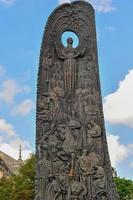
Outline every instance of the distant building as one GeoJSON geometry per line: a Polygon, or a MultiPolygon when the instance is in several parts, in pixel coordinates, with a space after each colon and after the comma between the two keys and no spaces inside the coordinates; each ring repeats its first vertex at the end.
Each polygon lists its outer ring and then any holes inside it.
{"type": "Polygon", "coordinates": [[[22,165],[23,162],[21,154],[21,147],[20,145],[19,156],[18,160],[15,159],[5,153],[1,151],[0,152],[0,179],[5,176],[5,177],[9,177],[14,174],[16,175],[19,174],[19,170],[21,165],[22,165]]]}

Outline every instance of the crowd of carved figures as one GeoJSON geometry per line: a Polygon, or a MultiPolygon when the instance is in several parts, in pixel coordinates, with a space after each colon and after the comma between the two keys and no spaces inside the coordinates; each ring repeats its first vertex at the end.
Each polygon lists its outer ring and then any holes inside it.
{"type": "MultiPolygon", "coordinates": [[[[38,146],[39,170],[39,174],[40,178],[39,182],[42,194],[37,194],[41,196],[41,200],[79,200],[100,199],[105,199],[105,195],[106,179],[102,161],[102,130],[96,119],[97,114],[96,111],[96,102],[98,93],[90,93],[89,89],[83,88],[77,88],[77,67],[75,57],[81,54],[77,52],[73,56],[74,49],[72,46],[72,39],[68,38],[68,47],[64,49],[64,56],[59,58],[64,60],[63,71],[57,62],[56,64],[56,69],[55,73],[51,73],[52,69],[52,63],[50,59],[50,55],[46,58],[44,58],[43,63],[45,66],[44,76],[45,74],[45,86],[46,86],[44,95],[42,97],[38,102],[38,117],[37,115],[40,131],[40,140],[38,146]]],[[[58,57],[59,55],[59,49],[58,51],[58,57]]]]}
{"type": "MultiPolygon", "coordinates": [[[[50,22],[53,30],[50,36],[50,29],[46,30],[45,38],[49,38],[49,40],[44,42],[46,46],[41,56],[39,77],[37,107],[37,144],[36,155],[37,159],[36,172],[36,195],[35,200],[117,200],[115,190],[112,185],[111,174],[110,169],[105,166],[105,150],[108,155],[108,150],[104,148],[106,141],[103,122],[102,113],[101,99],[97,61],[96,48],[94,20],[92,8],[85,3],[81,2],[77,3],[73,3],[79,8],[83,6],[84,12],[80,10],[65,6],[55,12],[55,22],[53,18],[50,22]],[[67,38],[67,47],[63,46],[60,42],[58,38],[63,31],[63,25],[65,30],[67,26],[76,32],[79,31],[83,37],[79,37],[80,42],[79,47],[73,49],[73,38],[67,38]],[[58,22],[57,18],[63,24],[59,26],[61,30],[58,30],[58,22]],[[110,184],[112,187],[109,192],[108,188],[110,184]],[[88,7],[90,12],[89,16],[87,11],[88,7]],[[90,45],[89,41],[91,37],[92,41],[90,45]],[[90,32],[86,31],[89,26],[90,32]],[[111,197],[114,191],[114,198],[111,197]],[[69,13],[68,17],[62,17],[65,16],[69,13]],[[108,176],[107,175],[107,170],[109,171],[108,176]],[[50,45],[53,41],[53,46],[50,45]],[[87,28],[87,23],[89,24],[87,28]]],[[[107,162],[107,166],[111,165],[107,162]]]]}
{"type": "Polygon", "coordinates": [[[42,198],[49,200],[53,199],[62,200],[74,200],[78,199],[82,200],[89,199],[98,199],[99,195],[100,195],[100,199],[105,197],[104,193],[105,189],[106,179],[104,171],[101,157],[102,153],[101,149],[101,136],[102,132],[100,126],[94,121],[90,121],[86,127],[83,126],[81,122],[75,119],[71,116],[61,119],[65,122],[62,123],[59,118],[59,120],[52,121],[52,116],[50,111],[44,110],[47,115],[44,116],[47,118],[40,120],[41,126],[42,139],[40,141],[38,148],[39,148],[38,155],[40,159],[39,164],[40,186],[42,189],[42,198]]]}

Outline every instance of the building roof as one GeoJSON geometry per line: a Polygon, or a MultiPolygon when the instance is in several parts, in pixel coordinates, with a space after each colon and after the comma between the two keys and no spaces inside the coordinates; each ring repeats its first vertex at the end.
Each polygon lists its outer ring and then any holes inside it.
{"type": "Polygon", "coordinates": [[[19,172],[20,165],[22,164],[22,161],[18,160],[16,160],[10,156],[5,153],[1,151],[0,152],[0,159],[3,160],[4,163],[12,175],[13,174],[18,174],[19,172]]]}

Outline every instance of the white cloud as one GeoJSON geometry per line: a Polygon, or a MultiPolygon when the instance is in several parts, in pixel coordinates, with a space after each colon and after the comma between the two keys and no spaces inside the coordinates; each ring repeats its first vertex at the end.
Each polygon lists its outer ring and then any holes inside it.
{"type": "Polygon", "coordinates": [[[7,154],[15,158],[16,159],[18,159],[19,151],[19,146],[22,145],[22,154],[23,160],[27,159],[28,158],[30,153],[32,152],[31,149],[29,142],[23,140],[18,136],[14,130],[14,129],[13,125],[5,121],[7,120],[3,119],[0,119],[0,151],[2,151],[7,154]]]}
{"type": "Polygon", "coordinates": [[[8,6],[13,5],[13,2],[14,4],[15,0],[0,0],[0,4],[1,3],[8,6]]]}
{"type": "Polygon", "coordinates": [[[0,92],[0,101],[1,101],[5,103],[9,104],[13,103],[15,96],[19,93],[26,93],[30,91],[29,87],[25,86],[20,87],[15,80],[11,79],[7,79],[9,80],[5,80],[1,85],[0,92]]]}
{"type": "MultiPolygon", "coordinates": [[[[88,0],[89,4],[90,2],[98,12],[110,12],[115,10],[116,9],[112,4],[112,0],[88,0]]],[[[69,3],[74,1],[72,0],[59,0],[59,4],[60,4],[68,2],[69,3]]]]}
{"type": "Polygon", "coordinates": [[[33,110],[35,106],[33,101],[31,99],[27,99],[23,101],[19,104],[12,110],[12,114],[15,115],[25,116],[29,114],[32,110],[32,108],[33,110]]]}
{"type": "Polygon", "coordinates": [[[111,123],[114,124],[121,124],[126,125],[132,128],[133,128],[133,69],[128,72],[129,73],[125,76],[124,80],[119,83],[119,87],[118,88],[114,93],[110,94],[104,98],[104,111],[105,119],[111,123]]]}
{"type": "Polygon", "coordinates": [[[70,1],[72,0],[59,0],[59,4],[68,3],[72,2],[70,1]]]}
{"type": "Polygon", "coordinates": [[[3,65],[0,65],[0,76],[3,76],[5,73],[5,69],[3,65]]]}
{"type": "MultiPolygon", "coordinates": [[[[17,160],[19,157],[19,148],[20,144],[19,142],[17,148],[13,146],[9,143],[2,143],[4,144],[0,145],[0,150],[3,151],[3,152],[17,160]]],[[[32,153],[31,150],[24,147],[25,148],[22,148],[22,159],[25,160],[28,158],[29,158],[30,154],[32,153]]],[[[21,142],[22,147],[23,145],[23,142],[21,142]]]]}
{"type": "Polygon", "coordinates": [[[121,137],[110,134],[108,134],[107,136],[107,140],[108,144],[110,157],[112,166],[115,167],[121,162],[126,159],[129,155],[130,154],[130,150],[129,146],[127,146],[123,144],[120,143],[120,138],[121,137]]]}
{"type": "Polygon", "coordinates": [[[130,144],[129,146],[132,150],[133,148],[133,144],[130,144]]]}
{"type": "Polygon", "coordinates": [[[5,80],[2,85],[2,87],[0,91],[0,100],[1,100],[6,103],[12,103],[14,98],[16,94],[20,92],[20,89],[15,81],[11,79],[7,80],[5,80]]]}
{"type": "Polygon", "coordinates": [[[89,0],[90,4],[91,2],[92,4],[97,11],[100,12],[110,12],[115,10],[116,9],[112,4],[112,0],[89,0]]]}
{"type": "Polygon", "coordinates": [[[6,122],[4,119],[0,119],[0,133],[4,133],[8,135],[9,136],[14,136],[15,134],[15,132],[12,125],[11,124],[6,122]]]}

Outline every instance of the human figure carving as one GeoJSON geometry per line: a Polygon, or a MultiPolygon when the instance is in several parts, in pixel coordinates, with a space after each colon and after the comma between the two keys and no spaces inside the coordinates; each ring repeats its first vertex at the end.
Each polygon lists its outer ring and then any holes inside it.
{"type": "Polygon", "coordinates": [[[101,128],[94,120],[90,120],[92,121],[87,125],[89,126],[89,130],[88,130],[90,134],[93,138],[99,138],[101,135],[101,128]]]}
{"type": "Polygon", "coordinates": [[[73,48],[73,40],[72,38],[68,38],[67,41],[67,47],[62,49],[60,52],[58,48],[57,50],[58,56],[62,59],[64,60],[64,81],[65,91],[67,94],[69,99],[71,96],[73,91],[74,93],[77,79],[77,66],[76,59],[74,59],[80,55],[80,52],[73,48]]]}
{"type": "Polygon", "coordinates": [[[101,164],[101,158],[97,152],[95,147],[93,144],[90,148],[89,153],[89,158],[91,162],[91,168],[93,168],[93,167],[101,164]]]}
{"type": "Polygon", "coordinates": [[[71,186],[71,200],[85,200],[87,193],[87,189],[86,185],[82,182],[80,180],[78,174],[76,177],[75,175],[73,182],[71,186]]]}
{"type": "Polygon", "coordinates": [[[94,195],[94,199],[105,200],[106,195],[105,190],[106,192],[105,187],[106,182],[105,175],[105,171],[103,167],[99,166],[95,166],[93,167],[94,169],[93,179],[94,195]]]}
{"type": "Polygon", "coordinates": [[[69,113],[69,114],[73,114],[70,112],[72,112],[71,110],[72,98],[75,93],[76,88],[77,84],[77,74],[78,68],[76,58],[81,55],[84,55],[84,51],[86,50],[78,51],[77,49],[73,48],[73,40],[72,38],[68,38],[67,41],[67,47],[64,48],[60,50],[60,49],[56,47],[57,53],[60,59],[64,60],[64,83],[65,93],[68,103],[69,109],[68,107],[69,113]]]}
{"type": "Polygon", "coordinates": [[[102,133],[101,128],[94,120],[90,120],[92,121],[88,124],[87,137],[88,145],[91,146],[89,145],[94,145],[95,149],[97,149],[97,152],[99,152],[99,154],[102,154],[102,152],[101,137],[102,133]]]}
{"type": "Polygon", "coordinates": [[[52,54],[49,49],[48,49],[46,53],[46,56],[43,58],[42,63],[43,68],[44,66],[42,73],[42,81],[44,78],[45,81],[44,88],[46,95],[48,93],[49,87],[49,83],[51,78],[52,72],[52,65],[53,67],[52,58],[52,54]]]}
{"type": "Polygon", "coordinates": [[[82,182],[87,185],[88,190],[88,194],[87,195],[89,199],[91,199],[92,193],[91,187],[92,181],[92,175],[94,171],[92,166],[92,162],[88,152],[88,150],[84,149],[83,152],[82,156],[79,159],[77,163],[77,169],[79,174],[80,174],[82,182]]]}
{"type": "Polygon", "coordinates": [[[41,191],[41,195],[39,196],[41,196],[41,200],[45,200],[46,196],[46,189],[48,184],[48,180],[49,174],[53,173],[52,170],[52,165],[51,161],[48,160],[48,154],[45,150],[44,152],[44,156],[43,159],[39,161],[40,175],[40,186],[41,190],[39,191],[41,191]]]}
{"type": "Polygon", "coordinates": [[[75,115],[80,121],[84,126],[86,124],[87,116],[85,112],[84,103],[84,97],[82,91],[82,89],[80,88],[78,88],[75,93],[74,108],[75,115]]]}
{"type": "Polygon", "coordinates": [[[81,129],[81,125],[79,121],[75,120],[70,120],[68,124],[68,127],[66,127],[66,131],[63,144],[63,148],[66,153],[71,153],[69,154],[76,152],[77,149],[81,149],[82,139],[81,129]]]}
{"type": "Polygon", "coordinates": [[[49,177],[49,183],[47,188],[47,192],[45,193],[47,193],[46,198],[48,200],[63,200],[62,195],[62,191],[59,184],[54,175],[50,174],[49,177]]]}

